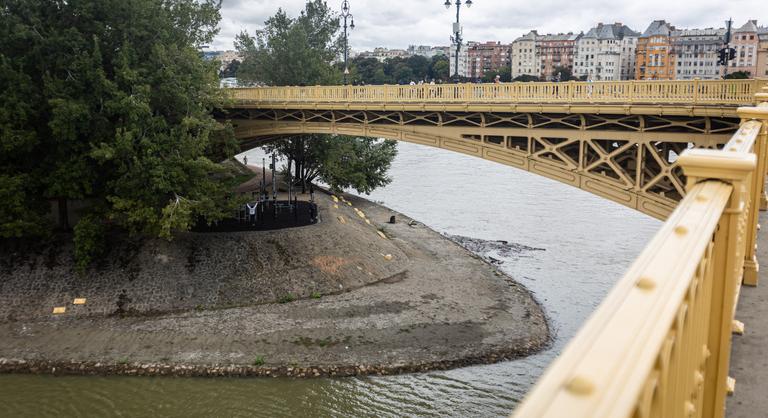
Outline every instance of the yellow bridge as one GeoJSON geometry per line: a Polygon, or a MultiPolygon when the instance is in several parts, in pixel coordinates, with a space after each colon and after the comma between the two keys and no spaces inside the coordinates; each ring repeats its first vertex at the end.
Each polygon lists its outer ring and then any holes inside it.
{"type": "Polygon", "coordinates": [[[233,121],[243,149],[277,138],[305,133],[326,133],[389,138],[447,149],[513,166],[575,186],[666,221],[658,233],[518,408],[515,417],[724,417],[726,396],[733,388],[733,380],[728,377],[732,333],[744,327],[734,317],[742,283],[755,286],[759,275],[756,253],[759,209],[766,205],[764,188],[768,150],[768,80],[734,80],[730,81],[662,81],[534,83],[397,86],[323,86],[232,89],[233,102],[222,116],[233,121]]]}

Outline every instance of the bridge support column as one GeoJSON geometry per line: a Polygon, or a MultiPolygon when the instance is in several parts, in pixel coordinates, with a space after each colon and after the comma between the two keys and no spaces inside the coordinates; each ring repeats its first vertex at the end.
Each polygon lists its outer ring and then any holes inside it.
{"type": "MultiPolygon", "coordinates": [[[[761,122],[761,128],[754,146],[754,153],[757,158],[757,167],[751,177],[749,188],[749,212],[747,217],[744,274],[743,284],[750,286],[757,286],[759,277],[759,264],[756,253],[758,226],[759,209],[765,197],[765,191],[766,169],[768,165],[768,103],[762,103],[756,107],[738,108],[738,114],[742,119],[742,123],[749,121],[756,120],[761,122]]],[[[758,94],[756,99],[768,98],[768,95],[758,94]]]]}

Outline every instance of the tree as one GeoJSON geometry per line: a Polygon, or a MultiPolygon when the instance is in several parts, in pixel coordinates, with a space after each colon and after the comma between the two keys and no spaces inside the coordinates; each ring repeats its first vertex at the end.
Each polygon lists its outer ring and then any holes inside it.
{"type": "Polygon", "coordinates": [[[235,59],[230,62],[220,73],[219,76],[222,78],[227,78],[236,77],[238,69],[241,64],[239,60],[235,59]]]}
{"type": "MultiPolygon", "coordinates": [[[[342,49],[338,31],[338,18],[328,7],[324,1],[312,0],[307,2],[305,8],[297,18],[291,18],[281,9],[265,22],[265,27],[253,37],[244,32],[238,35],[235,45],[244,58],[238,72],[238,78],[251,82],[261,82],[273,85],[306,85],[338,83],[341,79],[340,66],[332,64],[342,49]]],[[[287,159],[292,178],[306,190],[306,185],[319,177],[334,187],[349,187],[369,191],[387,182],[385,174],[394,156],[390,149],[394,144],[384,146],[371,139],[317,134],[289,137],[265,146],[267,153],[275,152],[287,159]],[[352,161],[356,164],[341,170],[340,157],[358,151],[362,154],[352,161]]],[[[352,79],[368,83],[380,81],[387,76],[384,66],[376,60],[354,59],[351,71],[352,79]]],[[[398,59],[397,64],[402,66],[402,76],[412,76],[412,69],[402,60],[398,59]]]]}
{"type": "Polygon", "coordinates": [[[751,73],[747,71],[738,71],[726,75],[725,74],[724,79],[749,79],[751,75],[751,73]]]}
{"type": "Polygon", "coordinates": [[[562,82],[566,81],[575,80],[575,79],[570,68],[561,66],[558,66],[554,68],[552,76],[554,80],[562,81],[562,82]]]}
{"type": "Polygon", "coordinates": [[[203,62],[199,48],[213,39],[220,16],[220,0],[83,0],[75,1],[41,0],[5,0],[0,8],[0,182],[0,237],[15,237],[44,233],[51,229],[45,222],[49,199],[57,199],[64,206],[69,199],[86,200],[91,203],[75,231],[76,248],[98,250],[92,248],[106,222],[136,233],[171,238],[174,232],[186,230],[200,217],[213,222],[228,213],[228,185],[219,179],[225,168],[208,157],[233,148],[232,133],[214,120],[211,112],[226,100],[219,86],[216,62],[203,62]]]}
{"type": "Polygon", "coordinates": [[[449,58],[444,55],[437,55],[432,58],[431,66],[429,75],[431,79],[439,81],[442,80],[448,80],[450,76],[450,69],[449,58]]]}
{"type": "Polygon", "coordinates": [[[341,39],[338,35],[339,20],[325,2],[320,0],[307,1],[304,9],[298,18],[290,18],[282,8],[266,21],[263,29],[256,32],[255,37],[251,37],[246,31],[236,36],[235,47],[244,58],[243,65],[238,69],[237,77],[247,83],[263,82],[275,85],[301,85],[336,84],[341,78],[341,74],[331,63],[341,50],[341,39]]]}
{"type": "Polygon", "coordinates": [[[499,75],[501,82],[511,82],[511,67],[505,66],[496,71],[492,72],[485,73],[483,77],[483,82],[489,83],[494,81],[496,76],[499,75]]]}
{"type": "Polygon", "coordinates": [[[517,82],[532,82],[539,81],[539,78],[535,76],[524,74],[514,78],[512,81],[517,82]]]}
{"type": "Polygon", "coordinates": [[[389,184],[392,180],[386,175],[397,152],[396,142],[392,140],[382,140],[370,138],[358,138],[354,140],[341,136],[333,136],[329,140],[321,155],[322,164],[319,170],[319,178],[330,186],[331,190],[339,192],[351,187],[360,193],[369,193],[379,187],[389,184]]]}

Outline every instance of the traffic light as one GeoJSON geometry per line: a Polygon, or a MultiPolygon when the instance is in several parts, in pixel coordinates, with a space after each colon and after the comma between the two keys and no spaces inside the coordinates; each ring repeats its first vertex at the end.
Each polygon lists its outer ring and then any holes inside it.
{"type": "Polygon", "coordinates": [[[736,55],[736,50],[733,48],[729,48],[728,53],[728,60],[732,60],[735,59],[736,55]]]}
{"type": "Polygon", "coordinates": [[[718,51],[718,59],[717,64],[720,65],[726,65],[727,61],[727,50],[724,48],[718,51]]]}

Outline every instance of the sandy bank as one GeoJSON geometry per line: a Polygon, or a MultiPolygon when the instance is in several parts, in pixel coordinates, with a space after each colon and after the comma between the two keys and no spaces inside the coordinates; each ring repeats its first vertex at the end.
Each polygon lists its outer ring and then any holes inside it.
{"type": "Polygon", "coordinates": [[[0,371],[91,374],[313,376],[400,373],[499,361],[523,356],[541,349],[548,341],[548,330],[542,310],[525,289],[452,241],[402,215],[367,201],[351,197],[345,202],[335,202],[328,196],[317,192],[321,222],[313,226],[274,231],[221,234],[185,234],[173,242],[149,241],[141,243],[116,242],[110,258],[81,278],[73,274],[69,259],[71,249],[65,246],[34,255],[22,253],[26,248],[6,246],[0,258],[0,371]],[[67,306],[65,315],[52,315],[53,306],[67,306]],[[72,305],[73,298],[88,298],[85,306],[72,305]],[[392,214],[398,216],[398,224],[386,224],[392,214]]]}

